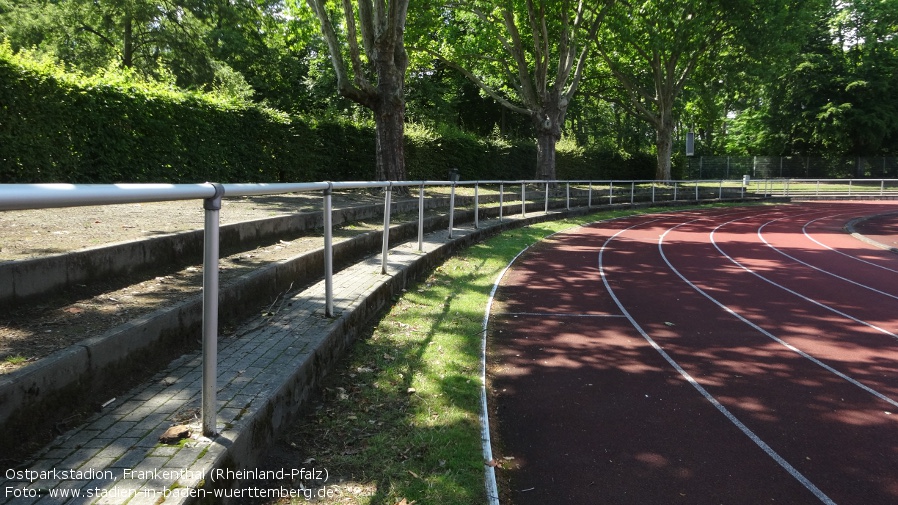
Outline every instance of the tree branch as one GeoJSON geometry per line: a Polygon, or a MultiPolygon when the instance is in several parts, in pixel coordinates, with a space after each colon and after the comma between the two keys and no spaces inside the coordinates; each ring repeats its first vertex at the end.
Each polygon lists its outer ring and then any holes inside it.
{"type": "MultiPolygon", "coordinates": [[[[374,14],[371,0],[358,0],[360,24],[360,28],[362,35],[362,41],[364,49],[369,61],[374,60],[376,34],[374,22],[374,14]]],[[[349,18],[347,13],[347,24],[351,23],[354,29],[354,19],[349,18]]],[[[346,6],[352,0],[343,0],[344,6],[344,11],[346,11],[346,6]]],[[[356,40],[354,35],[349,38],[352,41],[356,40]]]]}
{"type": "Polygon", "coordinates": [[[350,82],[348,78],[342,52],[342,47],[339,42],[334,27],[326,10],[323,0],[307,0],[308,4],[317,17],[331,57],[331,61],[337,77],[339,93],[367,107],[372,104],[372,92],[370,88],[361,89],[350,82]]]}
{"type": "Polygon", "coordinates": [[[517,72],[522,94],[521,98],[527,107],[534,110],[539,107],[540,102],[530,75],[528,65],[524,53],[522,40],[514,20],[514,14],[510,10],[502,8],[502,11],[504,23],[511,39],[511,47],[506,46],[507,50],[516,63],[517,72]]]}
{"type": "Polygon", "coordinates": [[[616,64],[601,46],[597,45],[599,53],[604,59],[612,73],[630,97],[630,101],[632,105],[637,111],[641,115],[654,126],[660,126],[660,118],[638,99],[640,96],[646,100],[654,103],[655,97],[644,91],[641,87],[636,85],[628,76],[618,69],[616,64]]]}
{"type": "MultiPolygon", "coordinates": [[[[355,85],[361,89],[371,89],[371,85],[367,80],[358,42],[358,36],[355,21],[354,11],[351,4],[351,0],[342,0],[342,3],[347,32],[346,36],[350,59],[352,64],[355,85]]],[[[363,28],[363,33],[365,30],[365,18],[360,11],[360,17],[363,28]]],[[[372,54],[365,49],[370,62],[372,54]]],[[[367,2],[364,0],[360,0],[360,10],[362,9],[361,5],[367,2]]]]}
{"type": "Polygon", "coordinates": [[[492,98],[511,111],[530,116],[532,113],[531,109],[519,106],[513,103],[501,95],[477,76],[462,66],[452,61],[445,58],[437,52],[427,49],[422,50],[443,62],[448,66],[458,71],[480,88],[492,98]]]}

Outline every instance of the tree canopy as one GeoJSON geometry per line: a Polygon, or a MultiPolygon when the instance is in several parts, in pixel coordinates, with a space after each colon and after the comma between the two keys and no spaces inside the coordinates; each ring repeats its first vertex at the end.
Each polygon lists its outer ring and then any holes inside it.
{"type": "Polygon", "coordinates": [[[337,89],[339,93],[373,112],[375,117],[377,141],[377,180],[404,180],[406,176],[403,147],[405,116],[405,77],[409,62],[404,40],[409,0],[361,1],[355,6],[348,0],[342,2],[342,12],[335,14],[340,6],[325,0],[307,0],[309,6],[314,12],[325,40],[337,81],[337,89]]]}
{"type": "Polygon", "coordinates": [[[758,99],[740,113],[740,134],[734,138],[735,147],[750,151],[789,155],[811,155],[826,153],[859,156],[895,155],[898,150],[898,85],[895,78],[898,68],[898,5],[896,1],[855,0],[824,6],[816,10],[809,35],[775,78],[762,83],[754,90],[758,99]]]}
{"type": "Polygon", "coordinates": [[[555,179],[555,144],[560,140],[567,111],[578,90],[595,35],[604,15],[604,5],[593,6],[583,2],[536,0],[490,2],[477,0],[469,0],[436,9],[435,38],[419,41],[418,48],[461,73],[497,102],[513,112],[523,114],[530,119],[537,139],[538,155],[536,177],[555,179]]]}
{"type": "Polygon", "coordinates": [[[802,3],[779,0],[653,0],[631,1],[621,0],[615,4],[599,36],[598,50],[609,74],[613,77],[619,90],[618,96],[626,97],[624,103],[653,127],[658,165],[655,178],[666,180],[671,178],[671,159],[674,132],[681,112],[676,110],[685,89],[689,86],[698,91],[697,96],[713,102],[707,95],[715,91],[692,80],[695,75],[723,84],[728,75],[715,76],[713,71],[725,69],[725,62],[733,58],[769,61],[772,56],[785,53],[792,43],[788,33],[800,34],[795,28],[802,17],[802,3]]]}
{"type": "Polygon", "coordinates": [[[403,142],[405,124],[413,122],[438,132],[459,131],[497,139],[531,139],[537,149],[536,177],[555,178],[555,146],[562,140],[628,157],[652,153],[657,159],[656,179],[672,178],[685,131],[696,129],[700,153],[721,155],[888,156],[898,155],[898,36],[898,0],[459,0],[413,3],[402,0],[66,0],[0,0],[0,38],[18,53],[58,61],[71,71],[89,75],[119,73],[177,88],[262,104],[290,113],[377,126],[378,178],[404,179],[403,142]]]}

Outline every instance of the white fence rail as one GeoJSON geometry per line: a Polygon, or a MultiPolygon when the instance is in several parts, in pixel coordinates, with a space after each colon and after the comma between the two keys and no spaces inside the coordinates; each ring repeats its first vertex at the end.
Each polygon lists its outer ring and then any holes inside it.
{"type": "Polygon", "coordinates": [[[831,195],[878,194],[882,196],[898,195],[898,180],[862,181],[734,181],[730,180],[698,181],[531,181],[461,181],[325,182],[282,184],[123,184],[101,185],[41,184],[0,184],[0,211],[187,200],[202,200],[205,214],[202,342],[203,346],[202,420],[204,434],[211,435],[215,433],[218,320],[219,213],[224,198],[306,192],[320,192],[323,198],[324,250],[324,273],[327,317],[333,317],[333,236],[331,196],[334,190],[379,189],[384,191],[384,226],[382,256],[382,269],[386,272],[388,258],[391,197],[395,188],[410,192],[417,188],[418,200],[418,248],[423,249],[425,192],[437,188],[449,189],[449,221],[448,238],[453,238],[456,187],[473,186],[474,228],[479,227],[481,201],[480,188],[488,187],[498,194],[499,220],[510,214],[519,214],[523,217],[537,209],[547,212],[552,208],[592,207],[596,205],[734,199],[750,196],[831,195]]]}
{"type": "Polygon", "coordinates": [[[749,184],[750,190],[756,194],[775,197],[810,198],[898,198],[898,179],[766,179],[749,184]]]}

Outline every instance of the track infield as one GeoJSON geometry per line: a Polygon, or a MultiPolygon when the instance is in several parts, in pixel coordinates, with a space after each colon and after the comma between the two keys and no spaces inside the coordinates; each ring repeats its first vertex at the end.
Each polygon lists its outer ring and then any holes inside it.
{"type": "MultiPolygon", "coordinates": [[[[898,504],[898,255],[848,235],[843,226],[860,217],[898,213],[898,203],[829,202],[674,212],[604,221],[556,234],[523,253],[502,278],[489,319],[490,407],[502,503],[515,504],[815,504],[898,504]]],[[[864,220],[865,229],[887,238],[898,217],[864,220]]]]}

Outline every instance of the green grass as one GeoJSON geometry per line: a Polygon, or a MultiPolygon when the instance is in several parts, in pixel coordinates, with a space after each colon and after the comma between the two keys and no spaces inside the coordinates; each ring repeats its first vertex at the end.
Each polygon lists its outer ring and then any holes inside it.
{"type": "MultiPolygon", "coordinates": [[[[330,478],[323,485],[335,492],[331,498],[319,499],[316,503],[393,505],[399,503],[466,505],[485,502],[484,469],[479,427],[481,326],[489,293],[499,273],[522,249],[558,231],[591,222],[640,213],[658,212],[654,209],[607,211],[572,219],[543,223],[512,231],[473,246],[441,265],[425,280],[409,288],[369,334],[361,338],[325,382],[323,398],[312,413],[290,429],[284,440],[300,450],[305,465],[327,470],[330,478]]],[[[292,503],[307,503],[302,497],[292,503]]]]}
{"type": "Polygon", "coordinates": [[[19,365],[23,364],[28,361],[28,358],[24,357],[20,355],[7,356],[9,357],[4,358],[4,363],[11,365],[19,365]]]}

